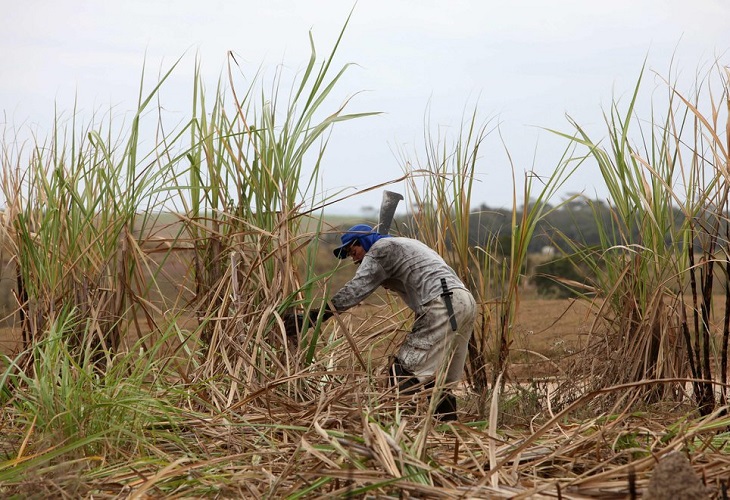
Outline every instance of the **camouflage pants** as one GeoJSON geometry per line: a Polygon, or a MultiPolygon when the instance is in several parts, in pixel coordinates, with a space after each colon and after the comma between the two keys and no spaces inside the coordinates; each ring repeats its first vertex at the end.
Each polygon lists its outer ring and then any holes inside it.
{"type": "Polygon", "coordinates": [[[462,289],[453,289],[452,303],[457,324],[457,331],[452,330],[446,306],[443,297],[439,297],[426,304],[424,313],[416,318],[412,330],[406,337],[398,352],[397,357],[403,367],[413,373],[422,383],[436,376],[440,370],[446,370],[445,383],[458,382],[462,376],[470,338],[472,334],[476,313],[476,304],[470,292],[462,289]]]}

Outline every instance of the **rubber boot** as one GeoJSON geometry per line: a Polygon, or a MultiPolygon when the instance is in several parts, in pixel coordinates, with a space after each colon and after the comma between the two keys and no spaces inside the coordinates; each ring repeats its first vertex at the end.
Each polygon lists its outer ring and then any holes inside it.
{"type": "MultiPolygon", "coordinates": [[[[390,384],[398,386],[400,394],[405,395],[411,395],[420,390],[426,390],[434,388],[434,381],[430,381],[422,385],[414,373],[404,367],[396,356],[389,370],[390,376],[390,384]]],[[[457,405],[455,396],[449,391],[444,391],[441,395],[440,399],[434,411],[434,417],[441,422],[457,420],[457,405]]]]}
{"type": "Polygon", "coordinates": [[[407,369],[401,364],[400,360],[396,357],[391,366],[389,372],[390,376],[389,381],[391,386],[397,386],[401,394],[406,395],[411,395],[417,392],[416,386],[417,386],[421,383],[414,373],[407,369]]]}
{"type": "Polygon", "coordinates": [[[434,417],[443,422],[450,421],[457,421],[457,405],[455,396],[450,391],[444,391],[441,396],[434,413],[434,417]]]}

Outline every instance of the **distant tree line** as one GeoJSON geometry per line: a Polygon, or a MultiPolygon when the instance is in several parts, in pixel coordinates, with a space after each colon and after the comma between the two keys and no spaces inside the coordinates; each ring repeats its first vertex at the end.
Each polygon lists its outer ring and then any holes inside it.
{"type": "MultiPolygon", "coordinates": [[[[617,223],[610,207],[604,201],[576,198],[557,207],[545,206],[546,216],[539,221],[527,251],[531,253],[541,253],[545,247],[552,247],[559,251],[570,252],[571,242],[585,248],[598,247],[601,242],[600,228],[613,228],[612,233],[602,235],[611,244],[640,243],[637,228],[640,221],[630,228],[622,227],[617,223]]],[[[483,204],[470,216],[470,242],[475,245],[484,245],[489,237],[496,237],[508,251],[512,229],[512,211],[505,209],[492,209],[483,204]]],[[[672,222],[677,229],[685,217],[678,207],[673,213],[672,222]]],[[[520,222],[524,208],[520,208],[515,213],[515,221],[520,222]]],[[[671,241],[667,235],[666,242],[671,241]]]]}
{"type": "MultiPolygon", "coordinates": [[[[577,198],[555,207],[549,206],[545,207],[545,212],[550,212],[538,224],[528,248],[529,253],[540,253],[547,247],[552,247],[558,251],[570,252],[570,241],[582,247],[595,247],[601,243],[600,227],[613,228],[612,233],[604,236],[612,244],[624,244],[628,242],[640,244],[637,227],[640,221],[632,228],[618,226],[608,204],[601,200],[592,200],[584,198],[577,198]]],[[[513,214],[511,209],[495,208],[483,204],[471,212],[469,224],[469,235],[470,245],[488,247],[496,240],[498,244],[498,251],[504,254],[509,251],[512,229],[513,214]]],[[[411,223],[411,214],[396,218],[394,225],[396,232],[405,236],[418,237],[411,229],[417,226],[411,223]]],[[[684,221],[684,215],[680,209],[676,208],[673,215],[673,223],[676,229],[684,221]]],[[[364,222],[376,225],[377,213],[372,210],[364,222]]],[[[326,238],[329,243],[338,241],[339,235],[331,232],[326,238]]],[[[524,207],[520,207],[515,213],[515,220],[520,222],[524,207]]],[[[341,230],[363,220],[353,220],[352,224],[343,224],[341,230]]]]}

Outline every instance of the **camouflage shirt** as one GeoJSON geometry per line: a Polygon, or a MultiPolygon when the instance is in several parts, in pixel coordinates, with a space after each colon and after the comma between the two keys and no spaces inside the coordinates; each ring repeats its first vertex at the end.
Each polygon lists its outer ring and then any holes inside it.
{"type": "Polygon", "coordinates": [[[339,290],[331,299],[336,311],[344,311],[358,304],[370,295],[380,286],[397,292],[408,306],[418,315],[423,313],[423,306],[442,294],[441,278],[445,278],[449,289],[467,289],[453,270],[445,262],[438,253],[418,240],[402,237],[392,237],[378,240],[365,255],[354,277],[339,290]]]}

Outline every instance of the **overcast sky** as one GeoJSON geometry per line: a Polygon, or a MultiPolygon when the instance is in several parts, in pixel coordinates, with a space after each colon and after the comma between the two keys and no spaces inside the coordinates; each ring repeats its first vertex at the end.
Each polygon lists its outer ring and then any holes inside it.
{"type": "MultiPolygon", "coordinates": [[[[324,187],[330,191],[348,187],[349,192],[398,177],[402,172],[402,153],[414,162],[423,154],[424,121],[428,109],[432,132],[457,133],[464,112],[477,106],[482,120],[500,124],[504,147],[497,133],[490,135],[483,149],[472,203],[494,206],[511,206],[511,172],[504,148],[513,156],[518,177],[532,168],[545,175],[555,167],[565,143],[540,127],[571,131],[566,114],[601,132],[602,113],[614,99],[628,99],[646,58],[648,69],[668,77],[671,62],[681,81],[693,81],[716,61],[730,66],[730,3],[726,0],[672,0],[556,1],[362,0],[357,4],[344,0],[282,1],[163,0],[85,1],[0,0],[0,101],[1,121],[10,130],[34,128],[41,134],[48,133],[55,109],[71,111],[75,97],[83,111],[113,108],[121,114],[134,109],[144,63],[152,73],[183,56],[182,63],[164,90],[171,112],[189,113],[193,69],[196,56],[201,59],[205,78],[211,90],[226,67],[226,52],[234,51],[246,67],[272,73],[281,62],[294,73],[307,63],[310,30],[320,54],[328,53],[354,4],[355,9],[338,54],[337,64],[353,63],[329,108],[355,94],[350,111],[381,111],[381,115],[339,125],[333,134],[323,170],[324,187]]],[[[606,196],[594,174],[588,168],[574,176],[564,191],[583,191],[589,196],[606,196]]],[[[341,203],[333,211],[357,214],[362,206],[380,204],[378,192],[341,203]]],[[[644,80],[649,94],[662,85],[653,75],[644,80]]]]}

